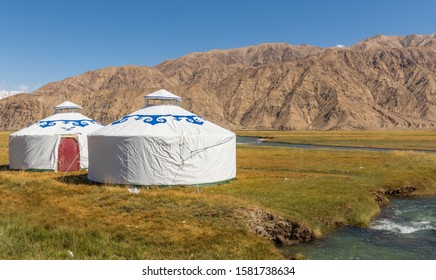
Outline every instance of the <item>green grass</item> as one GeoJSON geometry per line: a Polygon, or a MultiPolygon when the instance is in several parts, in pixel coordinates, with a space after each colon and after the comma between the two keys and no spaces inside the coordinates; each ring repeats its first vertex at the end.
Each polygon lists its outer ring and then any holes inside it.
{"type": "Polygon", "coordinates": [[[241,145],[238,149],[238,180],[228,185],[211,188],[204,191],[227,195],[258,203],[264,207],[304,224],[321,233],[331,230],[338,224],[357,225],[366,226],[372,217],[379,212],[379,208],[369,194],[374,191],[410,185],[416,186],[420,195],[436,195],[436,156],[432,154],[422,154],[410,152],[393,152],[387,153],[355,151],[304,150],[266,147],[261,148],[241,145]]]}
{"type": "MultiPolygon", "coordinates": [[[[243,218],[237,216],[238,210],[262,208],[305,225],[319,236],[342,224],[364,226],[381,210],[369,193],[378,190],[409,185],[417,187],[419,195],[436,195],[436,154],[409,152],[378,152],[288,149],[284,148],[237,145],[237,179],[227,184],[201,188],[199,192],[190,187],[142,189],[139,195],[130,194],[125,186],[91,185],[86,182],[86,172],[76,172],[69,174],[50,172],[38,173],[0,169],[0,259],[68,259],[67,250],[71,250],[77,259],[280,259],[285,257],[271,242],[250,232],[243,218]]],[[[7,146],[8,132],[0,132],[0,148],[7,146]]],[[[7,166],[7,148],[0,153],[0,165],[7,166]]],[[[323,132],[312,136],[322,137],[323,132]]]]}
{"type": "MultiPolygon", "coordinates": [[[[73,251],[78,259],[227,259],[231,257],[238,259],[253,258],[257,259],[274,258],[281,258],[279,252],[267,241],[253,235],[244,227],[243,223],[232,216],[232,210],[241,206],[237,200],[227,199],[225,204],[220,196],[194,193],[192,188],[161,189],[151,190],[142,189],[139,195],[129,194],[126,188],[120,187],[61,183],[56,180],[60,174],[48,173],[4,172],[0,177],[1,214],[0,233],[0,258],[50,259],[67,258],[67,250],[73,251]]],[[[75,176],[84,176],[81,172],[75,176]]]]}

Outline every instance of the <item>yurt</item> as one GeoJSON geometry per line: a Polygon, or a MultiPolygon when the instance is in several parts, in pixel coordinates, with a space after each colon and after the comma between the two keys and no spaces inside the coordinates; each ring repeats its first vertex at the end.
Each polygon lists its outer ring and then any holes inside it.
{"type": "Polygon", "coordinates": [[[9,169],[53,170],[62,172],[71,171],[75,171],[88,168],[88,156],[87,135],[92,132],[104,126],[78,112],[83,107],[68,101],[54,107],[54,115],[48,117],[28,127],[11,134],[9,144],[9,169]]]}
{"type": "Polygon", "coordinates": [[[189,185],[200,185],[217,183],[233,179],[236,175],[236,137],[234,133],[181,108],[179,104],[181,98],[165,90],[160,90],[144,97],[145,101],[145,107],[126,116],[95,132],[88,135],[89,159],[88,180],[104,183],[156,186],[189,185]]]}

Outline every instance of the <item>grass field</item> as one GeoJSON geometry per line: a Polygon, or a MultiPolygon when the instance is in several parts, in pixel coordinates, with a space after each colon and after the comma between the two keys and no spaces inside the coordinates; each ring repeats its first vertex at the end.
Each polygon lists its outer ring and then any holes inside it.
{"type": "Polygon", "coordinates": [[[436,150],[436,130],[431,130],[377,130],[329,131],[325,131],[321,132],[317,131],[237,131],[238,136],[248,136],[265,138],[264,141],[298,144],[324,145],[333,146],[364,147],[400,149],[421,150],[436,150]]]}
{"type": "MultiPolygon", "coordinates": [[[[436,195],[436,154],[408,152],[384,152],[308,150],[237,145],[237,179],[228,184],[197,189],[190,187],[142,189],[138,195],[129,194],[126,186],[89,185],[86,181],[86,172],[69,173],[9,171],[7,152],[8,132],[0,132],[0,259],[69,259],[67,250],[73,251],[75,259],[283,259],[281,252],[271,241],[251,233],[243,218],[236,216],[240,209],[263,209],[290,219],[310,228],[319,236],[340,225],[356,225],[365,226],[380,210],[370,193],[377,190],[410,185],[416,186],[418,195],[436,195]]],[[[309,132],[314,139],[323,137],[324,132],[309,132]]]]}

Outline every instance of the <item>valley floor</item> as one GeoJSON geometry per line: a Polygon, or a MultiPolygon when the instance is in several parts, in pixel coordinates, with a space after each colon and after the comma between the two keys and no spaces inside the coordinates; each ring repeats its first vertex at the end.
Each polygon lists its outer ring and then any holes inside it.
{"type": "MultiPolygon", "coordinates": [[[[8,171],[8,154],[7,145],[9,132],[0,132],[0,259],[69,259],[68,250],[73,251],[75,259],[280,259],[284,258],[279,248],[271,241],[257,234],[248,222],[246,213],[264,212],[296,223],[308,229],[316,236],[321,236],[340,225],[366,226],[373,217],[381,210],[371,193],[394,188],[412,186],[416,188],[415,195],[436,195],[436,154],[411,152],[382,152],[290,149],[277,147],[257,147],[246,145],[237,145],[237,179],[227,184],[200,188],[183,186],[172,188],[141,188],[140,194],[130,194],[127,186],[92,185],[87,182],[85,171],[72,173],[8,171]]],[[[378,143],[387,143],[425,149],[435,149],[436,131],[424,130],[418,131],[355,132],[361,146],[373,141],[363,136],[373,134],[378,143]]],[[[250,132],[240,132],[245,135],[268,137],[287,137],[293,141],[297,138],[308,143],[321,144],[330,141],[356,141],[352,132],[250,132]]]]}

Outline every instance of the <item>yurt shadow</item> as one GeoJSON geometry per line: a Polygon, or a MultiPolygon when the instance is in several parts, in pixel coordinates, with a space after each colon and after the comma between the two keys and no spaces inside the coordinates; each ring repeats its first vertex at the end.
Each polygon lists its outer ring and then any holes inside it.
{"type": "Polygon", "coordinates": [[[10,165],[0,165],[0,171],[10,171],[9,166],[10,165]]]}
{"type": "MultiPolygon", "coordinates": [[[[66,175],[66,173],[63,173],[63,174],[55,178],[55,180],[61,183],[76,185],[97,186],[95,187],[106,186],[118,187],[117,186],[124,188],[129,186],[130,187],[129,185],[122,185],[110,183],[104,183],[92,181],[87,178],[88,174],[87,173],[79,174],[70,174],[66,175]]],[[[140,186],[133,186],[136,187],[142,187],[140,186]]]]}
{"type": "Polygon", "coordinates": [[[87,173],[83,173],[85,174],[76,174],[61,176],[57,177],[55,180],[62,183],[78,185],[93,185],[95,184],[91,181],[87,179],[87,173]]]}
{"type": "Polygon", "coordinates": [[[51,172],[52,170],[33,169],[12,169],[11,170],[10,165],[0,165],[0,171],[1,171],[18,172],[51,172]]]}

